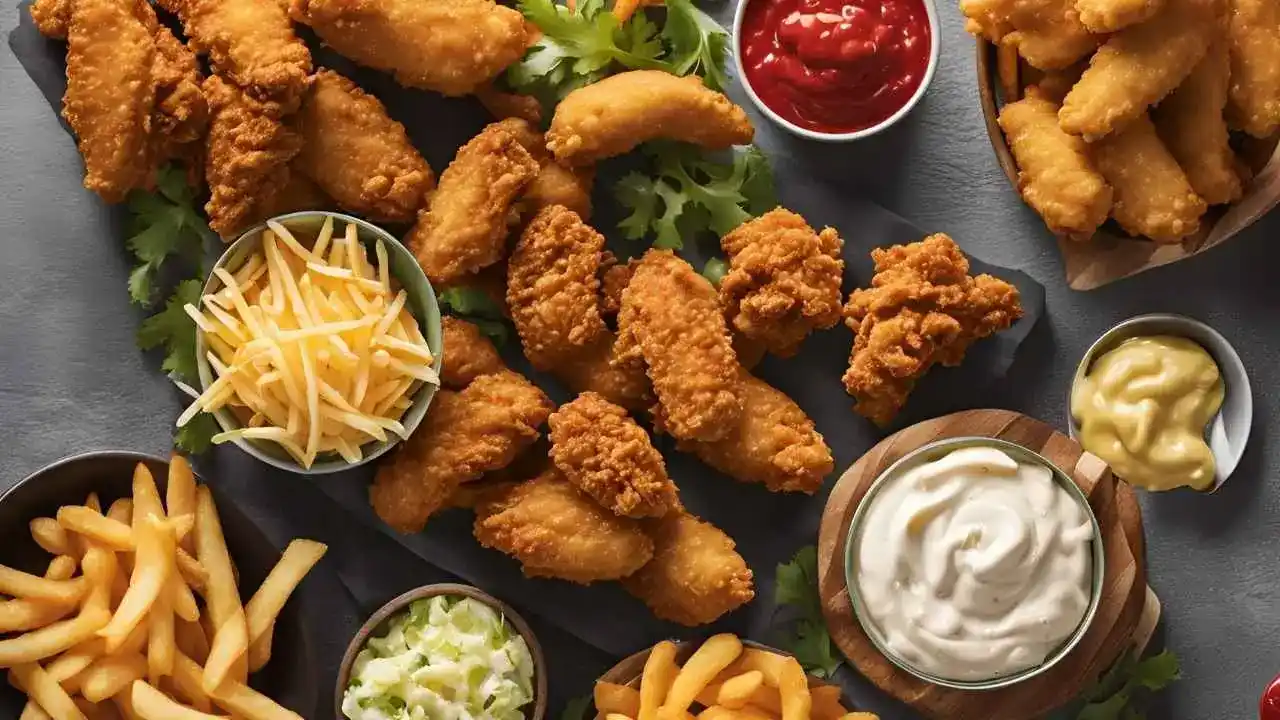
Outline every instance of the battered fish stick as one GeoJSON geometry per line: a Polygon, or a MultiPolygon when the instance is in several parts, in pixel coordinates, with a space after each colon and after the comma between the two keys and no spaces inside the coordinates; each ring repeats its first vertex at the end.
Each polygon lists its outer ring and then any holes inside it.
{"type": "Polygon", "coordinates": [[[311,56],[305,44],[295,35],[288,15],[276,0],[166,0],[163,5],[177,13],[194,51],[208,55],[213,68],[257,100],[278,103],[288,112],[295,110],[307,86],[312,69],[311,56]]]}
{"type": "Polygon", "coordinates": [[[1200,219],[1206,211],[1206,202],[1194,192],[1185,174],[1173,156],[1160,140],[1150,119],[1143,115],[1125,129],[1099,142],[1096,147],[1096,158],[1099,169],[1116,192],[1111,216],[1130,234],[1145,236],[1157,242],[1168,243],[1176,242],[1198,231],[1200,219]]]}
{"type": "Polygon", "coordinates": [[[1148,20],[1164,8],[1167,0],[1076,0],[1076,7],[1082,23],[1094,33],[1111,33],[1148,20]]]}
{"type": "Polygon", "coordinates": [[[1065,98],[1059,116],[1062,129],[1070,134],[1083,136],[1090,141],[1109,135],[1144,115],[1148,107],[1158,102],[1181,84],[1205,55],[1218,30],[1220,0],[1170,0],[1167,9],[1149,21],[1127,29],[1113,36],[1099,49],[1079,82],[1065,98]]]}
{"type": "Polygon", "coordinates": [[[1088,239],[1106,221],[1112,205],[1113,192],[1089,157],[1089,148],[1081,138],[1063,133],[1058,122],[1058,105],[1044,97],[1036,87],[1031,87],[1024,99],[1004,106],[1000,112],[999,123],[1007,138],[1019,169],[1018,185],[1023,199],[1044,219],[1051,232],[1078,240],[1088,239]]]}
{"type": "Polygon", "coordinates": [[[711,149],[721,149],[752,142],[753,128],[744,111],[724,95],[708,88],[695,76],[679,77],[660,71],[641,70],[620,73],[573,91],[557,106],[547,136],[547,146],[559,161],[575,166],[584,165],[628,152],[643,142],[660,138],[687,142],[711,149]]]}
{"type": "Polygon", "coordinates": [[[1227,45],[1218,41],[1184,83],[1158,107],[1153,116],[1160,137],[1183,169],[1193,189],[1210,205],[1230,203],[1242,196],[1242,182],[1237,170],[1237,159],[1229,144],[1229,134],[1224,115],[1230,81],[1230,71],[1227,45]]]}
{"type": "Polygon", "coordinates": [[[1076,10],[1075,0],[961,0],[961,11],[967,17],[966,28],[968,32],[985,37],[992,42],[1014,47],[1027,63],[1040,70],[1052,70],[1065,68],[1086,57],[1097,48],[1099,41],[1082,23],[1076,10]]]}
{"type": "Polygon", "coordinates": [[[1280,129],[1280,4],[1273,0],[1230,0],[1231,7],[1229,27],[1231,66],[1230,112],[1233,123],[1251,135],[1265,139],[1280,129]]]}

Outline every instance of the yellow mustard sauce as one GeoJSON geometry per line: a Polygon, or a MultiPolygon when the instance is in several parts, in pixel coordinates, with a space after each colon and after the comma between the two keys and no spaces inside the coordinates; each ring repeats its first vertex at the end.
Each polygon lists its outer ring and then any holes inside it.
{"type": "Polygon", "coordinates": [[[1079,426],[1082,446],[1108,463],[1116,474],[1126,481],[1158,492],[1185,485],[1203,491],[1214,483],[1215,459],[1205,439],[1206,427],[1219,410],[1224,398],[1224,387],[1219,368],[1207,351],[1191,340],[1173,335],[1132,338],[1097,358],[1085,376],[1079,379],[1072,390],[1071,411],[1079,426]]]}

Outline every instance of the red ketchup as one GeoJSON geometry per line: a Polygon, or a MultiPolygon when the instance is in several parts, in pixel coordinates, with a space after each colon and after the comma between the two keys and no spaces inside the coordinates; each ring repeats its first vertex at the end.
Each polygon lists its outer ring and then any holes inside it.
{"type": "Polygon", "coordinates": [[[1280,677],[1277,677],[1264,691],[1260,701],[1259,716],[1260,720],[1280,720],[1280,677]]]}
{"type": "Polygon", "coordinates": [[[783,118],[800,127],[822,133],[848,133],[870,128],[889,118],[908,103],[922,83],[929,64],[932,39],[924,0],[743,0],[748,2],[742,21],[742,62],[747,82],[765,105],[783,118]]]}

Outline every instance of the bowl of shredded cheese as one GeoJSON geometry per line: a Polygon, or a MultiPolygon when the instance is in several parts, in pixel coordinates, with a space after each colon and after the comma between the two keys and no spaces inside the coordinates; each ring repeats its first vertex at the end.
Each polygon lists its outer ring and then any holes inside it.
{"type": "Polygon", "coordinates": [[[338,213],[317,211],[278,216],[246,232],[228,248],[208,278],[199,303],[184,308],[197,324],[197,358],[202,392],[177,421],[180,428],[201,412],[212,413],[220,427],[214,443],[232,442],[263,462],[295,473],[320,474],[345,470],[373,460],[410,435],[422,419],[437,388],[442,358],[440,313],[432,287],[410,251],[386,231],[360,219],[338,213]]]}

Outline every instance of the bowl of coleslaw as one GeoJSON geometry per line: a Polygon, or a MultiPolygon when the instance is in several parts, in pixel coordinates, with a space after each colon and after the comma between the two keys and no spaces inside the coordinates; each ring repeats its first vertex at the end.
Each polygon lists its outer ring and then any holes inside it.
{"type": "Polygon", "coordinates": [[[334,698],[338,720],[428,720],[463,718],[478,720],[543,720],[548,699],[544,655],[528,624],[508,605],[475,587],[458,584],[434,584],[411,590],[390,601],[371,616],[352,639],[340,667],[334,698]]]}

